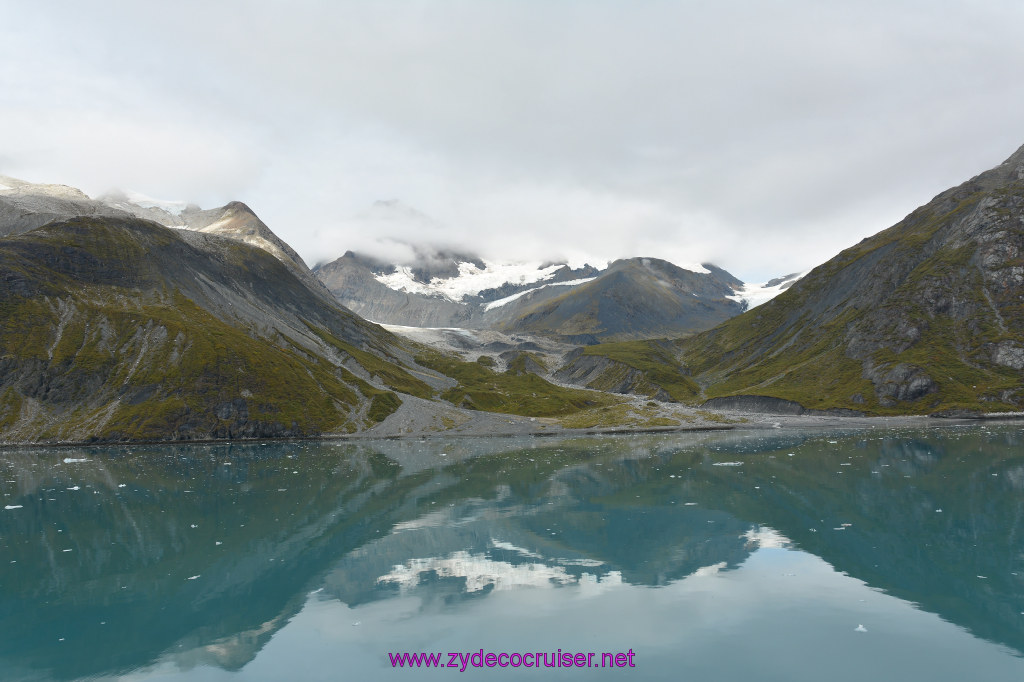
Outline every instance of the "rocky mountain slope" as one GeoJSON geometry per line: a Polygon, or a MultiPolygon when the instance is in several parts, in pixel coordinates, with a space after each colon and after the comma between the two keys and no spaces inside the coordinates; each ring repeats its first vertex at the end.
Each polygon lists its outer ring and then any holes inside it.
{"type": "Polygon", "coordinates": [[[0,241],[0,435],[10,441],[169,439],[304,435],[360,429],[386,418],[402,401],[391,389],[429,397],[431,388],[401,365],[418,370],[395,337],[338,306],[329,295],[309,287],[288,267],[265,251],[228,238],[165,227],[132,217],[88,216],[53,223],[0,241]]]}
{"type": "Polygon", "coordinates": [[[712,396],[754,395],[793,400],[808,408],[844,408],[879,413],[907,412],[922,413],[967,409],[988,411],[1018,408],[1024,401],[1024,146],[1001,165],[939,195],[894,226],[858,243],[815,269],[773,300],[681,345],[683,363],[712,396]]]}

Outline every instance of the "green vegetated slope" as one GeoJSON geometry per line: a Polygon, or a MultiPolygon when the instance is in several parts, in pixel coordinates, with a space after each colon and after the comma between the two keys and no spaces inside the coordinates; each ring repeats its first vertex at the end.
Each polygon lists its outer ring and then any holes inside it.
{"type": "Polygon", "coordinates": [[[493,360],[484,355],[477,362],[468,362],[432,351],[426,351],[416,357],[417,363],[455,379],[458,385],[442,393],[440,397],[460,407],[476,410],[537,417],[563,416],[583,410],[615,404],[621,399],[595,392],[561,387],[551,383],[536,374],[525,371],[517,365],[504,372],[497,372],[492,368],[493,360]]]}
{"type": "Polygon", "coordinates": [[[816,269],[772,301],[681,343],[683,362],[706,388],[707,396],[758,395],[794,400],[809,408],[847,408],[873,413],[920,413],[964,409],[990,411],[1019,409],[1024,397],[1024,147],[1002,165],[940,195],[892,227],[848,249],[816,269]]]}
{"type": "Polygon", "coordinates": [[[678,349],[674,343],[666,340],[636,340],[634,341],[612,342],[583,347],[567,356],[563,365],[555,374],[558,379],[590,388],[614,393],[640,395],[666,401],[683,402],[696,402],[700,396],[700,387],[687,375],[687,371],[677,360],[678,349]]]}
{"type": "Polygon", "coordinates": [[[357,317],[305,286],[290,269],[261,249],[222,238],[186,233],[138,219],[91,217],[50,224],[0,243],[0,439],[11,441],[112,440],[292,436],[355,430],[385,418],[401,401],[391,389],[428,396],[430,388],[396,363],[401,351],[387,332],[357,317]]]}

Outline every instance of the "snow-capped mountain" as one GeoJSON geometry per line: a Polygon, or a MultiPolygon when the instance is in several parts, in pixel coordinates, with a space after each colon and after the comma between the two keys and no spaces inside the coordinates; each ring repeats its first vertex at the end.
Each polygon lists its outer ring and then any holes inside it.
{"type": "Polygon", "coordinates": [[[794,276],[751,287],[711,264],[680,267],[659,259],[637,258],[577,267],[563,262],[499,262],[431,246],[405,244],[405,251],[415,256],[397,264],[349,251],[335,261],[314,267],[314,273],[345,306],[368,319],[385,324],[419,327],[454,327],[540,333],[578,340],[676,336],[703,330],[764,301],[786,288],[794,276]]]}

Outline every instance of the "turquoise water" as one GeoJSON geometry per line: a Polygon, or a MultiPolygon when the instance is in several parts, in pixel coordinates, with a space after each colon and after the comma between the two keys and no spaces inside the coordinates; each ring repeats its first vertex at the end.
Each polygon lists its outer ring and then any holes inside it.
{"type": "Polygon", "coordinates": [[[907,430],[729,432],[566,439],[477,439],[13,450],[0,451],[0,680],[323,680],[400,678],[730,680],[1024,680],[1024,426],[1009,425],[907,430]],[[414,671],[393,669],[388,653],[463,653],[557,653],[633,653],[634,667],[460,667],[414,671]]]}

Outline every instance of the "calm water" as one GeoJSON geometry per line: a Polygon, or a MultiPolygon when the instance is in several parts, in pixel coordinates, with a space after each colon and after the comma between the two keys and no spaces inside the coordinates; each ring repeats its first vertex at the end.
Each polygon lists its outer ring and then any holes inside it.
{"type": "Polygon", "coordinates": [[[465,679],[866,680],[1024,680],[1024,428],[1020,424],[905,431],[727,433],[570,439],[480,440],[21,450],[0,452],[0,680],[122,679],[209,680],[465,679]],[[478,652],[504,652],[634,652],[634,668],[468,667],[426,671],[392,670],[388,652],[452,652],[478,652]]]}

